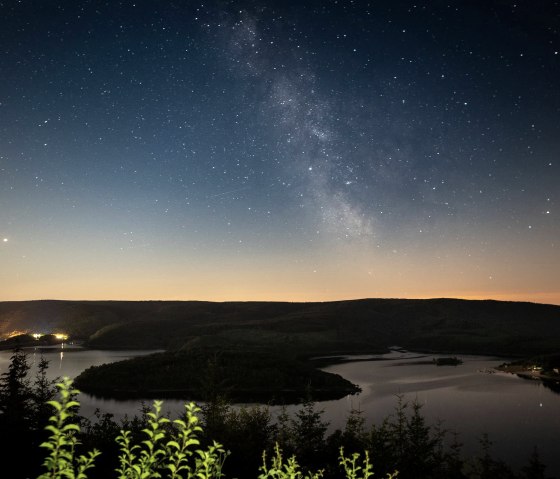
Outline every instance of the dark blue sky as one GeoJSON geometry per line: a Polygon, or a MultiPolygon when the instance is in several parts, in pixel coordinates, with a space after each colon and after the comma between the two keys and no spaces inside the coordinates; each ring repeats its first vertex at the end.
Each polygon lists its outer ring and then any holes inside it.
{"type": "Polygon", "coordinates": [[[558,192],[560,188],[560,3],[554,2],[458,1],[454,2],[346,1],[277,2],[66,1],[0,1],[0,233],[2,240],[1,299],[67,298],[178,299],[248,299],[322,300],[374,296],[411,297],[447,296],[508,298],[560,303],[558,192]]]}

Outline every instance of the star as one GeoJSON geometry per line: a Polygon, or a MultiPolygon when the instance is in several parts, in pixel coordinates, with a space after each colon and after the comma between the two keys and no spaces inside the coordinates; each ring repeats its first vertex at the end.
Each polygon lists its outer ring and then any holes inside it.
{"type": "MultiPolygon", "coordinates": [[[[2,134],[0,138],[1,219],[3,252],[25,245],[27,254],[40,259],[31,266],[10,261],[0,282],[0,300],[44,296],[42,277],[55,263],[61,277],[77,274],[68,258],[76,258],[87,271],[103,268],[112,281],[95,285],[76,279],[75,290],[52,289],[50,296],[149,298],[161,293],[150,278],[166,276],[172,296],[214,300],[218,290],[228,299],[344,299],[374,295],[403,296],[470,295],[480,287],[477,270],[492,268],[494,281],[484,294],[490,297],[515,287],[515,298],[539,301],[533,291],[546,291],[559,281],[557,242],[560,232],[556,211],[558,105],[560,101],[556,2],[547,2],[546,13],[511,16],[499,2],[453,2],[486,21],[481,32],[441,2],[427,2],[423,10],[397,7],[394,2],[326,2],[319,10],[305,2],[281,2],[271,11],[265,1],[227,2],[212,0],[193,10],[187,1],[156,9],[152,2],[138,2],[131,16],[126,2],[104,2],[101,9],[84,2],[63,1],[66,7],[53,17],[49,2],[38,2],[34,10],[13,10],[20,18],[0,15],[2,38],[2,134]],[[327,297],[313,285],[299,284],[301,263],[318,260],[327,297]],[[146,257],[118,255],[119,247],[135,246],[129,233],[123,243],[122,231],[132,231],[151,247],[146,257]],[[229,270],[240,274],[215,285],[214,264],[227,260],[229,270]],[[434,274],[433,258],[453,258],[434,274]],[[269,285],[258,279],[264,270],[273,271],[269,285]],[[356,272],[374,269],[377,273],[366,281],[356,272]],[[397,278],[407,252],[407,275],[397,278]],[[138,284],[137,288],[123,293],[122,284],[138,284]],[[469,271],[459,279],[455,271],[469,271]],[[461,250],[474,252],[464,259],[461,250]]],[[[560,303],[560,292],[545,299],[560,303]]]]}

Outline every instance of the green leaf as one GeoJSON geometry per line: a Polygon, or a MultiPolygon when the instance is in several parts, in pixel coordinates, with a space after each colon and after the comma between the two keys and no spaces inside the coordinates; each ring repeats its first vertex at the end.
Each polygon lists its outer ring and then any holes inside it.
{"type": "Polygon", "coordinates": [[[171,448],[172,447],[178,449],[176,450],[180,450],[181,448],[181,447],[178,442],[177,442],[174,440],[167,442],[166,446],[169,448],[171,448]]]}

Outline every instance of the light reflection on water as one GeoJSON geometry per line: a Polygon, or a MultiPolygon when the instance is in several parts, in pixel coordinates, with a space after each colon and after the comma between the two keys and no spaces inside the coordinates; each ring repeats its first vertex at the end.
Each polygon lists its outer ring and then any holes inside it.
{"type": "MultiPolygon", "coordinates": [[[[378,423],[393,412],[399,395],[406,401],[417,401],[423,406],[422,412],[430,424],[444,420],[444,427],[460,433],[460,441],[464,443],[463,454],[467,456],[480,452],[477,441],[483,433],[488,433],[494,445],[492,450],[496,455],[515,467],[526,465],[528,456],[536,445],[550,475],[560,475],[560,459],[556,451],[560,425],[560,396],[543,386],[540,382],[524,380],[506,373],[488,373],[505,359],[477,356],[462,356],[463,364],[458,366],[438,366],[423,363],[433,358],[415,353],[394,351],[380,357],[385,360],[352,362],[334,365],[323,369],[340,375],[362,387],[362,393],[335,401],[323,401],[317,406],[324,410],[324,419],[331,423],[331,429],[343,427],[349,411],[353,409],[360,409],[369,424],[378,423]]],[[[78,350],[67,347],[42,352],[50,362],[49,377],[66,376],[74,377],[88,367],[152,353],[154,351],[112,351],[78,350]]],[[[137,414],[142,406],[142,400],[117,401],[80,394],[79,399],[82,405],[80,414],[93,419],[96,408],[119,417],[137,414]]],[[[174,417],[184,410],[184,400],[166,400],[163,409],[174,417]]],[[[3,350],[0,354],[0,373],[7,370],[11,352],[3,350]]],[[[28,358],[33,370],[40,358],[40,352],[30,349],[28,358]]],[[[296,412],[299,406],[287,406],[288,412],[296,412]]],[[[274,417],[281,408],[271,407],[274,417]]],[[[360,355],[360,360],[374,357],[360,355]]],[[[151,400],[144,401],[151,405],[151,400]]]]}

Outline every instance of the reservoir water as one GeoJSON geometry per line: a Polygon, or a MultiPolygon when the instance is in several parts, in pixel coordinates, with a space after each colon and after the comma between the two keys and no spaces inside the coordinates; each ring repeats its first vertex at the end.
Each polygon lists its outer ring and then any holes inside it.
{"type": "MultiPolygon", "coordinates": [[[[517,376],[493,371],[505,359],[483,356],[461,356],[463,364],[456,366],[436,366],[429,362],[436,356],[403,351],[393,351],[388,354],[377,356],[353,356],[352,359],[369,360],[337,364],[323,369],[338,374],[363,388],[361,393],[338,400],[318,403],[317,407],[324,410],[324,419],[330,422],[332,428],[343,427],[349,411],[354,408],[362,411],[368,425],[379,422],[394,411],[399,394],[407,401],[417,400],[422,406],[422,413],[431,425],[443,420],[444,428],[456,431],[463,445],[463,455],[467,457],[480,452],[478,441],[485,432],[493,442],[492,453],[514,467],[524,467],[533,448],[537,447],[541,459],[547,466],[546,474],[560,477],[560,458],[558,454],[558,442],[560,438],[560,395],[545,387],[541,382],[522,379],[517,376]]],[[[74,377],[89,366],[121,360],[130,357],[152,353],[154,351],[107,351],[66,349],[43,352],[44,357],[50,361],[49,376],[53,378],[59,376],[74,377]]],[[[81,414],[92,419],[95,408],[118,416],[137,414],[141,406],[141,400],[120,401],[103,399],[80,394],[81,414]]],[[[163,407],[173,415],[181,412],[185,401],[167,400],[163,407]]],[[[0,354],[0,373],[7,370],[12,352],[3,350],[0,354]]],[[[40,357],[40,352],[29,350],[29,362],[36,364],[40,357]]],[[[289,413],[298,410],[299,406],[288,406],[289,413]]],[[[273,414],[280,409],[272,407],[273,414]]]]}

